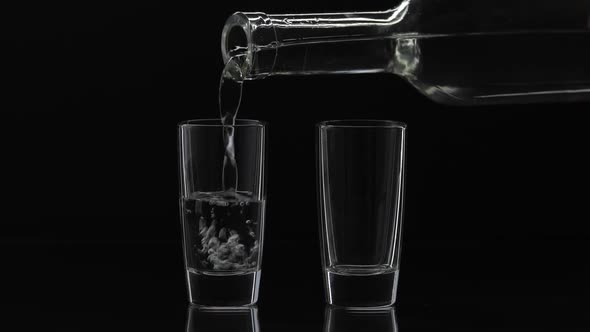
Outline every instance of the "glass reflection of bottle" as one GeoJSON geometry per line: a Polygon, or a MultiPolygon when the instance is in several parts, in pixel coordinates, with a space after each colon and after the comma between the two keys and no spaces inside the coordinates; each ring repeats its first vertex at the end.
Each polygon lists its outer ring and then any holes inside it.
{"type": "Polygon", "coordinates": [[[377,332],[398,332],[394,307],[364,308],[354,308],[338,307],[327,305],[326,308],[324,332],[362,332],[366,331],[377,332]]]}
{"type": "Polygon", "coordinates": [[[394,73],[404,78],[426,96],[438,102],[464,105],[497,103],[590,100],[590,1],[584,0],[403,0],[396,8],[387,11],[326,14],[270,15],[262,13],[236,13],[228,18],[222,34],[222,53],[225,61],[236,54],[245,52],[247,59],[242,66],[248,80],[276,75],[293,75],[373,73],[394,73]]]}
{"type": "Polygon", "coordinates": [[[258,332],[260,331],[256,306],[244,307],[214,307],[190,306],[187,321],[186,332],[258,332]]]}

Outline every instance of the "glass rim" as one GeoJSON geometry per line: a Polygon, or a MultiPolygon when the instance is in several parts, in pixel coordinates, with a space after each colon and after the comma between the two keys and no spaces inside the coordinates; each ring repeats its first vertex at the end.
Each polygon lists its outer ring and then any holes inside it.
{"type": "Polygon", "coordinates": [[[234,125],[226,125],[222,124],[220,118],[207,118],[203,119],[195,119],[185,120],[178,123],[178,127],[262,127],[267,127],[267,122],[258,120],[246,119],[236,119],[234,125]]]}
{"type": "Polygon", "coordinates": [[[407,124],[403,122],[390,120],[366,119],[344,119],[342,120],[330,120],[322,121],[316,124],[316,126],[322,129],[327,128],[378,128],[401,129],[407,129],[407,124]]]}

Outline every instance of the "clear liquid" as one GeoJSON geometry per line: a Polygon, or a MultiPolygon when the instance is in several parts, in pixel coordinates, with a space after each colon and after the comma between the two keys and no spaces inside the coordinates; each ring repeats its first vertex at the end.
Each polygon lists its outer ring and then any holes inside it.
{"type": "Polygon", "coordinates": [[[264,201],[252,199],[247,193],[233,192],[216,192],[214,193],[194,193],[188,197],[183,198],[183,222],[185,237],[185,253],[188,271],[194,273],[217,275],[233,275],[253,272],[259,269],[262,225],[264,216],[264,201]]]}
{"type": "Polygon", "coordinates": [[[237,190],[238,180],[238,174],[237,163],[235,157],[234,130],[235,120],[237,116],[242,96],[243,85],[244,77],[242,67],[245,55],[233,56],[226,64],[222,72],[219,87],[219,106],[221,122],[224,126],[222,130],[223,139],[225,147],[225,154],[223,163],[222,180],[222,186],[224,191],[233,191],[237,190]]]}

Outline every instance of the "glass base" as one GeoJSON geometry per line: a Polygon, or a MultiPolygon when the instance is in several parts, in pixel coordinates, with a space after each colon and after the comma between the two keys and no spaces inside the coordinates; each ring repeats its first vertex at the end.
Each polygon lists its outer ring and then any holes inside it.
{"type": "Polygon", "coordinates": [[[261,270],[236,273],[218,272],[201,272],[190,269],[187,272],[189,299],[191,303],[207,306],[221,306],[219,307],[252,305],[256,303],[258,299],[258,293],[261,270]]]}
{"type": "Polygon", "coordinates": [[[327,302],[332,305],[350,307],[374,307],[389,306],[395,304],[396,298],[399,271],[395,270],[385,271],[381,273],[371,274],[348,273],[327,269],[324,274],[326,283],[326,292],[327,302]]]}

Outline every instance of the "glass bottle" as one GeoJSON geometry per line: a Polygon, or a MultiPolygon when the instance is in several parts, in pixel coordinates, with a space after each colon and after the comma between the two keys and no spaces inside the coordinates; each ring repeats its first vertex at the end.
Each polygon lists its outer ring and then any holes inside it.
{"type": "Polygon", "coordinates": [[[394,8],[386,11],[319,14],[269,15],[262,13],[236,13],[229,17],[222,32],[222,52],[225,62],[237,55],[246,60],[240,62],[245,79],[255,79],[276,75],[351,74],[360,73],[391,73],[401,76],[426,96],[437,102],[462,105],[533,102],[590,100],[590,0],[404,0],[394,8]]]}

